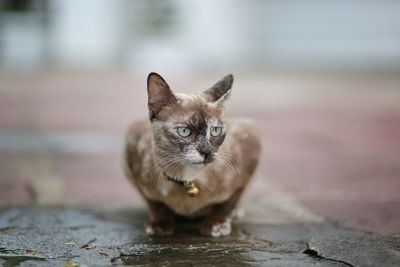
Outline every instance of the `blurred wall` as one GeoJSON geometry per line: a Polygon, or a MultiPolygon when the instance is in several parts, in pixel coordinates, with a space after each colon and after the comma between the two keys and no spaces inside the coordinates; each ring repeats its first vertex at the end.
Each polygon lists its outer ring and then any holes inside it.
{"type": "Polygon", "coordinates": [[[309,0],[296,1],[292,0],[216,0],[189,1],[179,0],[118,0],[114,1],[100,0],[57,0],[53,1],[39,0],[28,0],[22,1],[0,0],[0,67],[5,68],[103,68],[126,68],[145,72],[149,69],[184,71],[233,67],[249,70],[263,68],[290,70],[297,69],[320,70],[363,70],[400,71],[400,1],[387,0],[375,1],[353,0],[331,0],[327,1],[309,0]]]}

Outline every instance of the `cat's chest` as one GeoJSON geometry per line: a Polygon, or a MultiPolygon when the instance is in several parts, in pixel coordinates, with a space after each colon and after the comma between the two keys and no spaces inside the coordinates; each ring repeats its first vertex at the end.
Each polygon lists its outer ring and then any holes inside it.
{"type": "Polygon", "coordinates": [[[199,211],[207,206],[227,200],[232,194],[233,190],[226,185],[223,181],[208,181],[205,179],[200,182],[195,180],[194,182],[199,188],[199,194],[194,197],[189,196],[186,190],[183,186],[167,181],[162,187],[159,183],[157,190],[151,190],[150,188],[144,190],[144,194],[151,199],[162,202],[168,206],[178,214],[188,216],[194,215],[199,211]]]}
{"type": "Polygon", "coordinates": [[[183,215],[190,216],[195,214],[202,209],[207,206],[211,204],[222,202],[229,198],[231,194],[229,191],[220,192],[217,190],[200,188],[200,191],[198,195],[194,197],[189,196],[184,188],[180,187],[176,188],[176,187],[166,196],[162,197],[164,203],[171,208],[178,214],[183,215]]]}

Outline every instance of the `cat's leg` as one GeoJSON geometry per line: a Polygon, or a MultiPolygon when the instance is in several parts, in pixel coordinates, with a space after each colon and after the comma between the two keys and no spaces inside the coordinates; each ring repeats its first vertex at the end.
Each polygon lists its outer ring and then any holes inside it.
{"type": "Polygon", "coordinates": [[[200,232],[202,235],[215,237],[226,236],[231,233],[231,223],[234,213],[236,206],[241,196],[242,190],[238,190],[235,194],[231,196],[231,198],[224,202],[213,205],[210,213],[203,222],[200,227],[200,232]]]}
{"type": "Polygon", "coordinates": [[[145,225],[146,234],[160,236],[165,236],[172,235],[174,231],[175,225],[175,215],[173,211],[163,203],[150,201],[147,201],[149,208],[149,219],[145,225]]]}

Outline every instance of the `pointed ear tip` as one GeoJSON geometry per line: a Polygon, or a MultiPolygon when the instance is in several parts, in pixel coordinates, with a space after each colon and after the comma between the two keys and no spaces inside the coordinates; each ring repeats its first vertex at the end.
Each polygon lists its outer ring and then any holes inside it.
{"type": "Polygon", "coordinates": [[[228,82],[233,83],[234,79],[234,75],[233,74],[229,74],[225,76],[225,80],[230,81],[228,82]]]}
{"type": "Polygon", "coordinates": [[[147,78],[147,85],[149,88],[150,83],[160,83],[166,85],[164,86],[168,86],[168,85],[164,78],[159,74],[155,72],[151,72],[151,74],[150,72],[147,78]]]}
{"type": "Polygon", "coordinates": [[[153,77],[161,77],[158,73],[154,72],[150,72],[147,77],[148,80],[153,77]]]}

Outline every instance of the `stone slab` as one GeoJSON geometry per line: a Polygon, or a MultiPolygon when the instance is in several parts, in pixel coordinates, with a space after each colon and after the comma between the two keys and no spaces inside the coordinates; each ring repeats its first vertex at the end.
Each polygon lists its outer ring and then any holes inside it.
{"type": "Polygon", "coordinates": [[[232,235],[224,238],[207,238],[198,235],[196,226],[197,222],[180,221],[176,232],[172,237],[159,238],[146,236],[142,227],[147,213],[143,210],[88,210],[60,207],[22,207],[3,209],[0,213],[0,263],[4,266],[64,266],[75,266],[139,266],[398,266],[400,262],[400,238],[395,236],[386,236],[350,230],[326,222],[285,224],[255,224],[243,220],[235,224],[232,235]]]}

